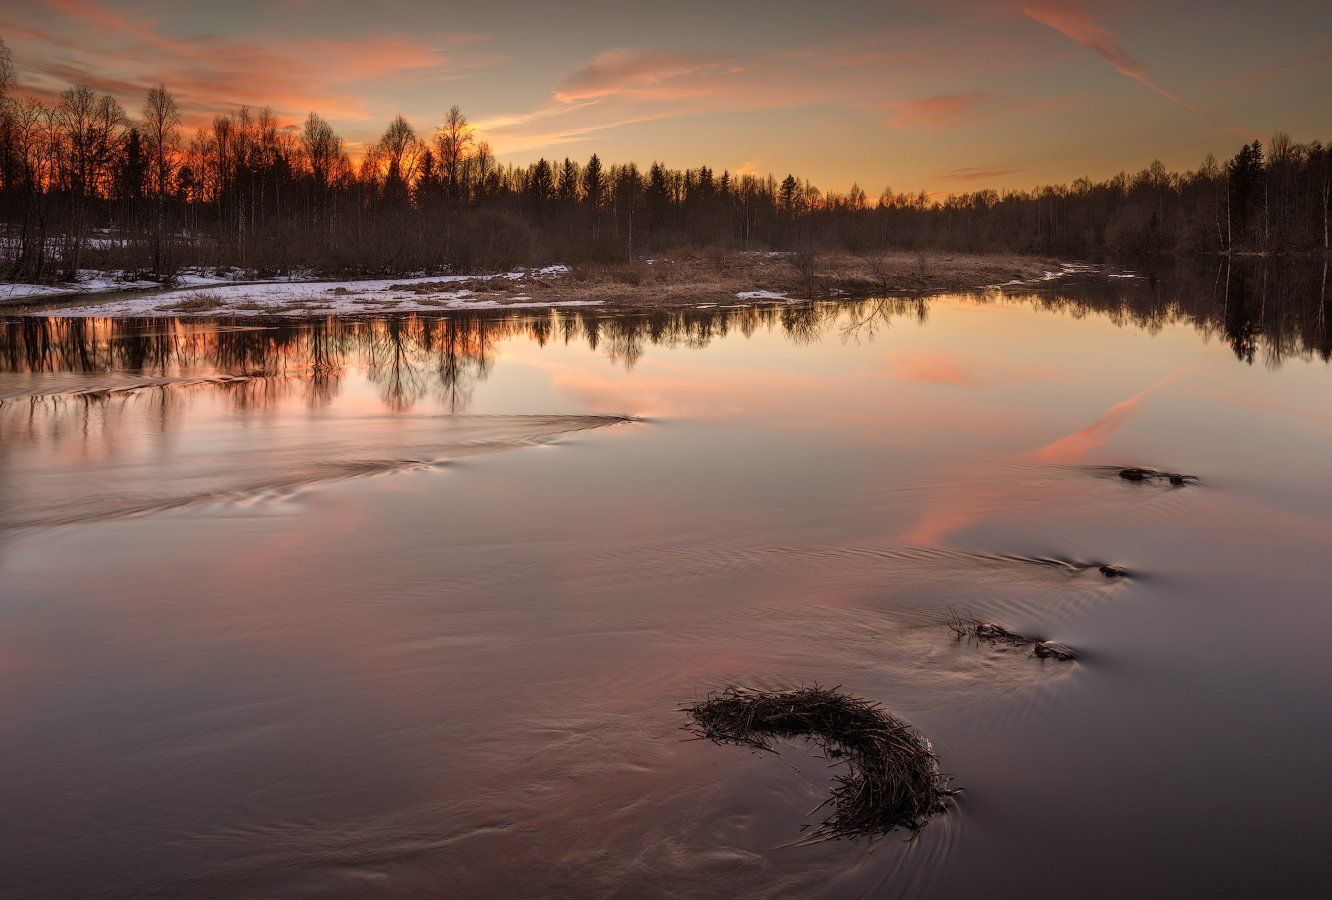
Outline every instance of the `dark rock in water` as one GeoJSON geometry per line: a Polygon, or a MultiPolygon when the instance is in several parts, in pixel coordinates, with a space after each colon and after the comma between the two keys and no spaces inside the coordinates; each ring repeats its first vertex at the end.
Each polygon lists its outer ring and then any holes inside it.
{"type": "Polygon", "coordinates": [[[1033,646],[1033,656],[1044,659],[1053,659],[1061,661],[1071,661],[1076,659],[1076,653],[1064,645],[1049,641],[1040,641],[1033,646]]]}
{"type": "Polygon", "coordinates": [[[1127,574],[1125,570],[1108,564],[1099,566],[1099,572],[1108,578],[1112,578],[1121,577],[1127,574]]]}
{"type": "Polygon", "coordinates": [[[973,631],[975,637],[984,639],[993,640],[1011,639],[1015,637],[1012,633],[1000,626],[990,623],[981,623],[974,626],[973,631]]]}
{"type": "Polygon", "coordinates": [[[1158,479],[1167,480],[1172,486],[1181,486],[1198,482],[1196,476],[1165,472],[1135,467],[1129,467],[1118,472],[1120,478],[1134,482],[1141,482],[1158,479]]]}

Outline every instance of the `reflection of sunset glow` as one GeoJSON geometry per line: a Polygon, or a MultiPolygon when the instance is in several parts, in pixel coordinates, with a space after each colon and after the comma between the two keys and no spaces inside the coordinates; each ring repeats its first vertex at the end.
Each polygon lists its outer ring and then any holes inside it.
{"type": "Polygon", "coordinates": [[[1082,461],[1089,452],[1105,444],[1114,432],[1138,412],[1144,399],[1184,375],[1196,369],[1201,364],[1200,360],[1167,375],[1130,397],[1115,404],[1088,426],[1072,434],[1066,436],[1034,452],[1033,457],[1046,462],[1068,463],[1082,461]]]}
{"type": "Polygon", "coordinates": [[[890,358],[893,372],[903,379],[925,383],[961,387],[979,387],[982,382],[978,377],[964,367],[964,361],[958,356],[948,356],[938,352],[898,352],[890,358]]]}
{"type": "Polygon", "coordinates": [[[945,503],[926,510],[918,522],[911,528],[895,536],[892,541],[905,545],[932,548],[944,545],[946,537],[982,519],[984,514],[971,504],[959,505],[945,503]]]}
{"type": "MultiPolygon", "coordinates": [[[[1085,771],[1113,771],[1134,739],[1148,768],[1164,736],[1205,765],[1216,756],[1215,732],[1196,736],[1178,712],[1215,698],[1219,726],[1250,760],[1270,743],[1270,729],[1224,729],[1239,697],[1271,716],[1274,696],[1297,699],[1275,727],[1298,738],[1318,774],[1319,646],[1328,615],[1320,591],[1330,527],[1323,410],[1329,377],[1315,306],[1268,295],[1261,329],[1229,308],[1161,292],[1057,293],[619,314],[585,308],[317,320],[0,320],[0,788],[18,818],[5,873],[49,896],[88,896],[108,882],[145,896],[207,884],[217,894],[644,894],[667,880],[678,894],[753,893],[756,858],[776,894],[865,893],[952,876],[971,839],[938,856],[908,848],[947,844],[947,821],[908,844],[889,838],[847,872],[845,845],[768,852],[799,835],[828,760],[750,754],[678,739],[682,702],[728,685],[847,684],[925,725],[950,765],[1013,810],[1029,808],[1032,782],[1012,775],[1035,752],[1079,758],[1035,773],[1052,797],[1088,797],[1085,771]],[[940,622],[953,609],[1070,643],[1084,662],[1056,668],[1017,649],[960,644],[940,622]],[[1117,464],[1188,465],[1199,485],[1126,484],[1117,464]],[[1088,712],[1087,699],[1131,710],[1141,730],[1088,712]],[[1095,571],[1096,561],[1122,562],[1135,577],[1114,582],[1095,571]],[[1234,663],[1266,651],[1261,686],[1234,663]],[[1255,648],[1256,619],[1281,639],[1255,648]],[[1208,641],[1195,641],[1199,610],[1206,610],[1208,641]]],[[[1140,815],[1145,801],[1095,779],[1092,812],[1107,833],[1140,815]]],[[[1038,867],[1068,826],[1046,804],[1023,823],[1038,867]]],[[[1321,804],[1291,831],[1315,835],[1321,804]]],[[[935,893],[966,894],[971,873],[935,893]]],[[[1192,809],[1176,820],[1192,836],[1192,809]]]]}

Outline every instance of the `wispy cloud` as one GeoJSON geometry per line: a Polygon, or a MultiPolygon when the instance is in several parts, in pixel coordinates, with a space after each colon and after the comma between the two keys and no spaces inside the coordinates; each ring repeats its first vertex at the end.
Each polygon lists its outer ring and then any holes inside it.
{"type": "Polygon", "coordinates": [[[984,68],[990,78],[995,71],[1024,66],[1026,57],[1004,42],[997,45],[991,36],[962,35],[940,29],[881,30],[846,39],[843,35],[823,41],[808,40],[796,46],[703,53],[616,46],[579,63],[553,86],[548,101],[524,112],[492,117],[477,124],[490,135],[499,153],[510,153],[573,140],[619,125],[716,113],[767,111],[808,107],[838,107],[856,119],[874,115],[890,126],[935,132],[986,116],[997,99],[984,91],[961,89],[947,93],[928,94],[942,45],[960,58],[948,68],[949,82],[963,84],[984,68]]]}
{"type": "Polygon", "coordinates": [[[1268,66],[1252,69],[1213,83],[1211,87],[1228,88],[1250,86],[1270,81],[1292,72],[1307,68],[1327,65],[1332,62],[1332,49],[1315,54],[1268,66]]]}
{"type": "Polygon", "coordinates": [[[888,104],[889,111],[888,124],[894,127],[936,131],[957,126],[977,119],[995,107],[995,96],[983,91],[966,91],[914,98],[888,104]]]}
{"type": "Polygon", "coordinates": [[[557,108],[543,108],[535,113],[528,115],[479,120],[474,125],[485,138],[501,134],[503,142],[502,152],[515,153],[538,149],[557,147],[586,140],[598,134],[624,127],[671,118],[672,114],[665,111],[613,119],[592,121],[584,124],[573,124],[563,127],[547,127],[543,130],[533,131],[526,126],[568,111],[557,108]]]}
{"type": "Polygon", "coordinates": [[[172,7],[140,6],[124,11],[93,0],[43,0],[20,16],[0,9],[0,30],[10,36],[25,89],[30,93],[50,96],[72,83],[83,83],[112,94],[131,110],[137,109],[148,88],[162,80],[179,98],[187,125],[202,125],[215,113],[245,105],[272,105],[282,117],[296,118],[313,108],[332,118],[360,119],[383,111],[370,108],[367,87],[452,78],[502,61],[505,57],[488,49],[485,35],[467,34],[434,36],[429,43],[407,35],[377,34],[333,38],[310,35],[291,40],[236,39],[207,34],[179,34],[169,31],[158,16],[172,7]]]}
{"type": "Polygon", "coordinates": [[[1174,103],[1195,112],[1196,107],[1153,81],[1148,75],[1144,67],[1119,41],[1113,33],[1091,19],[1078,9],[1063,3],[1046,4],[1021,6],[1024,14],[1036,21],[1058,31],[1067,37],[1091,49],[1107,61],[1119,72],[1139,82],[1174,103]]]}
{"type": "Polygon", "coordinates": [[[1249,138],[1251,133],[1234,127],[1213,118],[1196,105],[1161,85],[1150,76],[1145,66],[1130,53],[1113,33],[1092,19],[1079,9],[1067,3],[1021,4],[1021,11],[1031,19],[1059,32],[1068,38],[1090,49],[1107,61],[1117,72],[1136,81],[1175,105],[1201,116],[1207,124],[1217,129],[1249,138]]]}
{"type": "Polygon", "coordinates": [[[554,95],[557,100],[568,103],[614,97],[635,100],[669,100],[713,94],[721,87],[714,76],[738,72],[741,68],[716,57],[698,55],[650,52],[617,48],[598,55],[579,66],[555,88],[554,95]]]}
{"type": "Polygon", "coordinates": [[[988,167],[969,167],[937,170],[933,173],[935,178],[941,182],[952,183],[989,182],[1006,176],[1026,171],[1027,167],[1019,166],[992,166],[988,167]]]}

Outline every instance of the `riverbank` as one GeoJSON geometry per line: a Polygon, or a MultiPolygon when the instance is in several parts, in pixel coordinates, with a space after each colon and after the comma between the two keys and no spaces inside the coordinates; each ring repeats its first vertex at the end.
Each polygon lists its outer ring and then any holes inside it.
{"type": "Polygon", "coordinates": [[[1042,257],[911,253],[898,252],[872,255],[761,253],[703,254],[645,259],[616,265],[550,266],[476,275],[439,275],[351,280],[307,279],[278,281],[248,281],[193,275],[184,286],[147,289],[138,281],[117,289],[114,280],[98,279],[95,288],[53,294],[50,289],[22,292],[26,286],[12,286],[4,309],[13,313],[70,316],[320,316],[477,309],[601,306],[628,308],[746,305],[824,298],[878,296],[920,296],[1040,282],[1088,269],[1042,257]]]}

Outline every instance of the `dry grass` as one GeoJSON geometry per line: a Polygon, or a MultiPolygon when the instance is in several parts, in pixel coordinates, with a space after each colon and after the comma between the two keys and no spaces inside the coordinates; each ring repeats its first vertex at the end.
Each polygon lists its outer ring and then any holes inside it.
{"type": "Polygon", "coordinates": [[[467,291],[475,293],[495,291],[503,292],[510,289],[510,279],[502,277],[469,277],[465,280],[408,282],[391,284],[387,290],[420,294],[434,294],[467,291]]]}
{"type": "Polygon", "coordinates": [[[782,692],[763,692],[732,688],[684,709],[693,718],[688,728],[699,737],[723,743],[735,743],[775,753],[771,739],[805,737],[817,743],[829,758],[845,761],[849,770],[838,776],[830,797],[819,808],[832,803],[832,812],[815,827],[808,839],[817,840],[885,833],[901,826],[917,831],[929,817],[944,809],[944,801],[951,793],[928,741],[905,722],[884,711],[878,704],[842,693],[838,688],[826,689],[817,686],[782,692]]]}
{"type": "Polygon", "coordinates": [[[215,294],[207,292],[198,292],[189,298],[176,303],[158,307],[157,311],[162,312],[185,313],[202,313],[215,311],[225,306],[224,301],[215,294]]]}
{"type": "MultiPolygon", "coordinates": [[[[793,299],[916,298],[942,293],[975,291],[1008,281],[1034,279],[1059,266],[1055,261],[1035,257],[904,252],[854,255],[832,252],[772,253],[681,250],[652,259],[621,263],[597,263],[577,265],[566,275],[531,274],[519,280],[477,276],[458,281],[435,280],[392,284],[390,290],[409,292],[420,298],[468,290],[475,299],[503,302],[519,294],[530,302],[599,301],[609,306],[643,309],[763,302],[736,298],[741,292],[768,291],[793,299]]],[[[158,310],[165,313],[207,313],[228,307],[218,296],[204,291],[158,310]]],[[[24,309],[82,306],[104,301],[104,297],[89,295],[27,305],[24,309]]],[[[358,295],[354,282],[326,289],[324,297],[358,295]]],[[[234,309],[253,309],[243,303],[234,309]]]]}
{"type": "MultiPolygon", "coordinates": [[[[459,281],[432,281],[392,283],[390,290],[408,292],[420,298],[470,291],[470,299],[503,302],[514,296],[530,302],[598,301],[607,305],[634,308],[665,308],[710,304],[720,306],[744,302],[736,294],[753,291],[769,291],[793,299],[880,297],[917,297],[941,292],[975,290],[1007,280],[1037,277],[1056,265],[1050,261],[1024,257],[897,253],[858,257],[833,253],[734,253],[684,250],[653,259],[621,263],[591,263],[574,266],[567,275],[530,274],[520,279],[473,277],[459,281]]],[[[329,289],[332,294],[355,294],[351,285],[329,289]]],[[[376,302],[373,297],[359,301],[368,306],[376,302]]]]}
{"type": "Polygon", "coordinates": [[[946,622],[947,626],[959,639],[968,638],[981,642],[1009,644],[1009,645],[1031,647],[1031,656],[1043,659],[1054,659],[1060,661],[1071,661],[1076,659],[1076,653],[1071,649],[1061,644],[1040,638],[1013,632],[999,625],[981,620],[973,616],[950,612],[946,622]]]}
{"type": "Polygon", "coordinates": [[[919,296],[949,292],[973,291],[1009,280],[1035,278],[1058,265],[1053,261],[1019,256],[973,256],[957,254],[892,253],[869,257],[829,254],[683,253],[629,263],[579,265],[565,278],[528,278],[522,286],[537,300],[597,300],[613,305],[664,307],[708,303],[735,303],[738,292],[773,291],[797,299],[841,298],[876,296],[919,296]]]}

